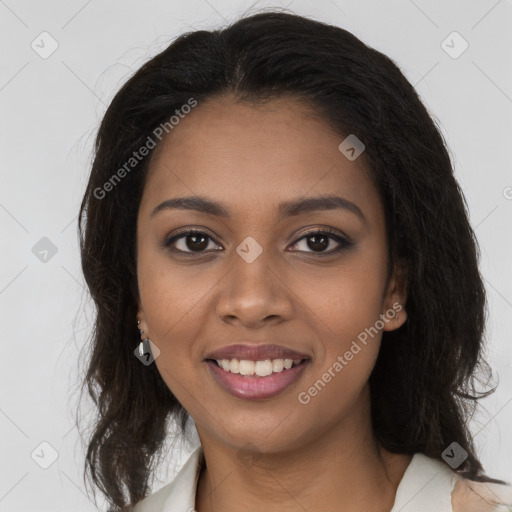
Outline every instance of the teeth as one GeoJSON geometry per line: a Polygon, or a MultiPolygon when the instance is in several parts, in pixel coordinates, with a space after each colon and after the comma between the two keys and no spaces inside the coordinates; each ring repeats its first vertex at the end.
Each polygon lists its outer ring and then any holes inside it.
{"type": "Polygon", "coordinates": [[[240,361],[236,359],[232,359],[230,363],[230,366],[229,371],[231,371],[231,373],[238,374],[240,373],[240,361]]]}
{"type": "Polygon", "coordinates": [[[272,361],[272,370],[277,373],[282,371],[284,367],[284,360],[282,359],[276,359],[272,361]]]}
{"type": "Polygon", "coordinates": [[[254,373],[259,376],[267,376],[271,374],[272,374],[273,369],[271,360],[266,360],[262,361],[257,361],[255,364],[254,373]]]}
{"type": "Polygon", "coordinates": [[[223,369],[232,373],[251,376],[255,375],[260,377],[264,377],[272,374],[273,373],[280,373],[285,369],[289,369],[301,363],[302,359],[298,359],[294,360],[290,359],[279,359],[269,360],[271,359],[256,361],[232,359],[224,359],[220,360],[216,360],[217,364],[223,369]]]}
{"type": "MultiPolygon", "coordinates": [[[[239,364],[239,368],[241,376],[242,375],[254,375],[255,365],[256,364],[252,361],[248,360],[241,360],[239,364]]],[[[222,360],[223,366],[224,368],[224,362],[227,361],[229,367],[231,365],[230,364],[229,360],[222,360]]]]}

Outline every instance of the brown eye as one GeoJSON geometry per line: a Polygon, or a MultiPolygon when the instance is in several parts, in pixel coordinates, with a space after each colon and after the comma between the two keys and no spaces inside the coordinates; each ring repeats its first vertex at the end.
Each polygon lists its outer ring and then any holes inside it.
{"type": "Polygon", "coordinates": [[[332,254],[352,246],[354,243],[348,240],[343,237],[328,230],[320,230],[316,231],[310,232],[301,237],[298,241],[293,244],[295,247],[301,240],[307,240],[306,245],[311,251],[298,251],[301,252],[308,252],[317,253],[320,255],[326,254],[324,255],[332,254]],[[328,251],[324,250],[331,245],[331,241],[337,242],[338,246],[328,251]]]}
{"type": "Polygon", "coordinates": [[[325,235],[319,234],[315,234],[313,235],[309,235],[305,238],[308,240],[308,246],[310,248],[314,251],[322,251],[328,247],[330,242],[331,238],[325,235]],[[313,241],[311,244],[309,242],[313,241]]]}
{"type": "MultiPolygon", "coordinates": [[[[306,250],[298,250],[302,252],[321,255],[329,255],[350,247],[355,244],[336,233],[329,230],[318,230],[307,233],[297,240],[292,246],[298,245],[302,240],[306,240],[306,250]],[[332,244],[334,242],[339,245],[326,251],[332,244]]],[[[176,253],[187,254],[200,254],[208,252],[207,248],[211,242],[217,243],[211,236],[204,232],[199,230],[189,229],[164,240],[162,246],[176,253]]],[[[211,249],[215,251],[220,249],[211,249]]]]}
{"type": "Polygon", "coordinates": [[[162,246],[169,248],[175,252],[188,253],[188,254],[204,252],[207,248],[210,241],[214,241],[212,237],[203,232],[196,230],[188,230],[182,232],[179,234],[165,240],[162,246]],[[180,247],[177,246],[177,242],[180,242],[180,247]]]}

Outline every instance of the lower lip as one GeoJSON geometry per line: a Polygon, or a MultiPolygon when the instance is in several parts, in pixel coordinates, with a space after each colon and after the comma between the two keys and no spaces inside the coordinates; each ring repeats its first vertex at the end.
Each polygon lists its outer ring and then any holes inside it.
{"type": "Polygon", "coordinates": [[[232,395],[239,398],[248,399],[263,399],[273,397],[281,393],[295,382],[302,373],[308,364],[308,360],[304,360],[300,364],[289,369],[263,377],[253,376],[246,376],[229,372],[222,369],[214,361],[206,361],[213,376],[219,385],[232,395]]]}

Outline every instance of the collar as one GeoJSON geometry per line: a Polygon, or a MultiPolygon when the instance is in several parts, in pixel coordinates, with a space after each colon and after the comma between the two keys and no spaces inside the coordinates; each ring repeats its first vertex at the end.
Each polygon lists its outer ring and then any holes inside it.
{"type": "MultiPolygon", "coordinates": [[[[458,476],[447,467],[445,463],[417,452],[413,456],[398,486],[393,507],[390,512],[429,512],[435,507],[436,512],[452,512],[451,495],[458,476]]],[[[204,463],[204,453],[200,444],[194,450],[173,481],[135,505],[134,512],[181,512],[194,510],[198,479],[204,463]]],[[[512,487],[507,487],[509,494],[507,498],[512,500],[512,487]]]]}
{"type": "Polygon", "coordinates": [[[173,481],[160,489],[135,505],[134,512],[183,512],[195,509],[195,498],[198,480],[204,461],[204,455],[201,444],[195,448],[186,462],[176,475],[173,481]]]}

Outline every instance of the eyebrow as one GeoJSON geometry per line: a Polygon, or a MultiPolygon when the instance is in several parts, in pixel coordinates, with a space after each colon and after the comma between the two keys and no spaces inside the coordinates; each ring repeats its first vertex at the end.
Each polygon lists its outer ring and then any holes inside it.
{"type": "MultiPolygon", "coordinates": [[[[342,197],[334,195],[321,196],[304,198],[280,203],[278,209],[279,219],[310,213],[315,211],[319,211],[341,209],[352,213],[358,216],[365,224],[367,220],[360,208],[354,203],[342,197]]],[[[231,215],[228,208],[218,202],[203,196],[190,196],[168,199],[164,201],[154,208],[150,214],[151,219],[160,212],[165,210],[174,209],[194,210],[199,212],[224,218],[229,218],[231,215]]]]}

